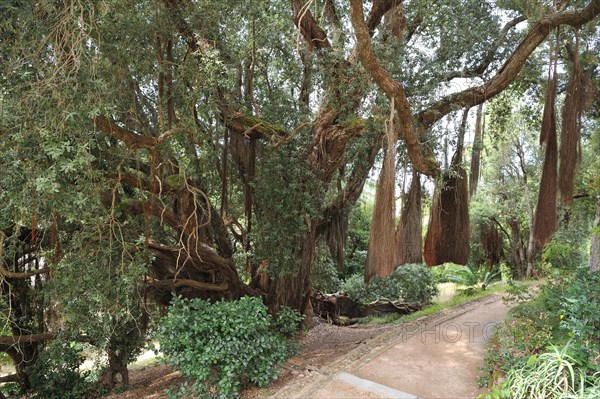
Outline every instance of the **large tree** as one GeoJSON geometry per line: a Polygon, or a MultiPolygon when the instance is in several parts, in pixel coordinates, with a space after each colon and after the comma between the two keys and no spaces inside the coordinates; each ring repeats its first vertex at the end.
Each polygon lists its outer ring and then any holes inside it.
{"type": "Polygon", "coordinates": [[[559,10],[540,1],[535,11],[510,1],[511,9],[474,0],[445,1],[433,9],[427,1],[376,0],[371,3],[331,1],[232,1],[208,2],[171,0],[130,2],[73,0],[57,3],[3,3],[0,36],[2,116],[0,124],[2,230],[32,225],[33,214],[44,238],[39,254],[52,260],[53,276],[103,278],[95,272],[103,270],[129,284],[122,290],[168,304],[171,293],[212,298],[263,295],[274,312],[283,304],[309,313],[310,275],[317,239],[325,237],[339,260],[350,207],[356,202],[380,146],[385,110],[393,99],[395,124],[414,171],[435,178],[442,174],[434,153],[436,122],[458,110],[478,105],[504,91],[517,77],[529,58],[555,28],[563,25],[581,27],[600,14],[600,1],[564,2],[559,10]],[[467,79],[463,90],[452,90],[456,78],[467,79]],[[97,256],[102,247],[110,248],[109,258],[97,256]],[[384,21],[395,35],[383,34],[384,21]]]}

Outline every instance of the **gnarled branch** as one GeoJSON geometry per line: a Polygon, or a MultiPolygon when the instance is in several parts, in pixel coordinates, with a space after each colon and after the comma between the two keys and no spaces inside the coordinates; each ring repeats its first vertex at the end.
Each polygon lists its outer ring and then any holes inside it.
{"type": "Polygon", "coordinates": [[[291,0],[292,9],[294,22],[307,42],[311,48],[321,49],[330,47],[330,43],[324,30],[317,23],[309,9],[311,3],[307,3],[303,0],[291,0]]]}
{"type": "Polygon", "coordinates": [[[28,344],[46,341],[54,339],[57,335],[54,333],[38,333],[40,334],[16,335],[9,335],[11,336],[4,335],[0,336],[0,345],[7,345],[28,344]]]}
{"type": "Polygon", "coordinates": [[[360,60],[362,64],[375,82],[384,92],[390,99],[394,99],[399,120],[399,128],[410,158],[414,166],[419,172],[431,176],[437,176],[439,173],[439,165],[433,156],[428,156],[423,153],[419,140],[418,133],[413,127],[413,117],[410,105],[403,86],[401,83],[391,77],[387,71],[379,64],[374,55],[371,46],[371,38],[367,26],[364,21],[364,17],[361,0],[351,0],[351,18],[357,41],[357,48],[360,60]]]}
{"type": "Polygon", "coordinates": [[[546,38],[553,29],[561,25],[569,25],[575,27],[579,27],[597,17],[600,13],[600,0],[592,0],[587,7],[573,11],[565,11],[546,16],[532,26],[529,32],[505,62],[495,76],[482,85],[470,88],[447,96],[431,105],[416,115],[416,120],[424,130],[458,107],[471,107],[479,104],[495,96],[504,90],[509,84],[515,80],[529,56],[546,38]]]}

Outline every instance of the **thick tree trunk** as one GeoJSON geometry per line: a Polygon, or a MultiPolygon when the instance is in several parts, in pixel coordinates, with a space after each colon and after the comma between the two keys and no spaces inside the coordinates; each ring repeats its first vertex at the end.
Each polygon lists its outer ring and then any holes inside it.
{"type": "Polygon", "coordinates": [[[456,149],[451,162],[451,170],[443,173],[436,185],[431,210],[430,219],[425,244],[425,260],[428,266],[438,265],[447,262],[465,265],[468,261],[470,253],[470,227],[468,181],[468,176],[462,165],[462,157],[468,112],[468,108],[463,111],[461,123],[459,130],[456,149]]]}
{"type": "Polygon", "coordinates": [[[596,272],[600,271],[600,231],[598,231],[600,228],[600,196],[598,196],[596,203],[596,214],[595,219],[593,225],[593,230],[590,248],[589,268],[590,272],[596,272]]]}
{"type": "Polygon", "coordinates": [[[470,223],[468,209],[468,187],[466,171],[458,165],[452,173],[443,173],[440,183],[436,185],[428,229],[425,242],[424,256],[428,267],[448,262],[465,265],[468,261],[470,253],[470,234],[469,229],[470,223]]]}
{"type": "Polygon", "coordinates": [[[301,312],[305,315],[305,322],[309,325],[312,314],[312,308],[310,300],[311,286],[311,270],[315,254],[316,242],[318,236],[317,232],[318,228],[317,224],[313,224],[309,222],[309,230],[304,236],[301,241],[299,255],[300,261],[298,269],[293,274],[277,277],[269,282],[269,290],[267,299],[267,303],[272,313],[277,313],[282,306],[286,306],[297,310],[301,312]]]}
{"type": "Polygon", "coordinates": [[[110,389],[121,386],[125,387],[129,385],[129,376],[127,364],[127,355],[120,351],[107,350],[109,368],[101,378],[101,383],[110,389]]]}
{"type": "Polygon", "coordinates": [[[370,230],[368,249],[364,277],[366,283],[374,276],[385,277],[393,271],[396,265],[395,237],[395,148],[397,137],[393,124],[394,112],[394,100],[392,100],[391,113],[387,128],[387,144],[382,167],[376,189],[375,201],[370,230]]]}
{"type": "Polygon", "coordinates": [[[396,229],[396,243],[397,257],[396,264],[422,263],[423,259],[422,240],[422,221],[421,217],[422,195],[422,191],[419,173],[413,169],[413,175],[410,188],[403,205],[400,222],[396,229]]]}

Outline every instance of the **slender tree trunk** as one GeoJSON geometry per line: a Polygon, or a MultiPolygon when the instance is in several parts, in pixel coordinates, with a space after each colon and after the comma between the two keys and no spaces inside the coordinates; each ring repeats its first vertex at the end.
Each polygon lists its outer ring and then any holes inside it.
{"type": "Polygon", "coordinates": [[[523,249],[521,244],[522,240],[521,233],[521,229],[518,220],[509,220],[510,231],[510,235],[511,251],[513,257],[514,263],[515,278],[523,276],[525,272],[523,253],[523,249]]]}
{"type": "Polygon", "coordinates": [[[597,230],[600,228],[600,195],[598,195],[596,203],[596,214],[595,219],[593,225],[593,229],[590,249],[589,268],[590,272],[595,272],[600,271],[600,231],[597,230]]]}
{"type": "Polygon", "coordinates": [[[470,198],[474,196],[476,192],[478,184],[480,171],[481,153],[483,146],[483,103],[478,106],[477,111],[475,130],[471,162],[469,184],[469,192],[470,198]]]}

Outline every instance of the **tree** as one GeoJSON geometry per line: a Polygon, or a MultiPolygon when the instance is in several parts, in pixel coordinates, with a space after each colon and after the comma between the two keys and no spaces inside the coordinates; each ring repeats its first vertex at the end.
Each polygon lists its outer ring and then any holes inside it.
{"type": "Polygon", "coordinates": [[[455,152],[452,158],[449,170],[443,172],[441,178],[437,181],[433,197],[429,223],[425,242],[424,255],[426,262],[429,266],[438,265],[446,262],[450,262],[464,265],[468,262],[470,253],[469,238],[470,234],[469,203],[468,183],[466,171],[462,165],[462,158],[467,121],[469,109],[467,107],[462,115],[455,152]]]}
{"type": "MultiPolygon", "coordinates": [[[[57,3],[3,3],[0,37],[2,115],[0,122],[1,205],[0,226],[31,226],[34,214],[40,236],[57,236],[40,249],[45,260],[55,256],[53,267],[74,272],[56,274],[74,294],[73,276],[88,274],[88,282],[107,274],[127,292],[168,305],[173,294],[210,299],[262,295],[273,313],[285,305],[310,314],[310,274],[318,238],[327,239],[339,263],[347,218],[359,195],[381,145],[384,118],[380,110],[393,99],[398,135],[414,170],[430,178],[442,175],[435,154],[435,124],[454,111],[475,106],[501,93],[515,80],[535,51],[557,26],[583,26],[600,14],[600,2],[592,0],[556,10],[543,4],[532,14],[472,0],[448,1],[433,9],[428,1],[372,1],[365,16],[364,2],[310,1],[257,1],[185,2],[176,0],[140,1],[133,5],[112,0],[81,2],[77,0],[57,3]],[[111,248],[107,259],[83,254],[89,241],[93,248],[111,248]],[[458,91],[447,90],[450,82],[459,77],[469,79],[468,88],[458,91]],[[530,24],[519,31],[514,27],[527,19],[530,24]],[[380,34],[387,23],[394,35],[380,34]],[[434,49],[433,56],[422,49],[427,45],[434,49]],[[440,23],[451,16],[456,23],[440,23]],[[500,14],[508,21],[502,27],[500,14]]],[[[107,303],[104,299],[95,303],[101,310],[107,303]]]]}

